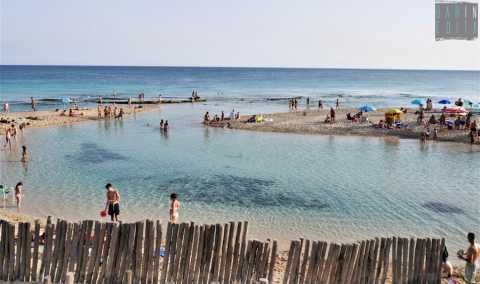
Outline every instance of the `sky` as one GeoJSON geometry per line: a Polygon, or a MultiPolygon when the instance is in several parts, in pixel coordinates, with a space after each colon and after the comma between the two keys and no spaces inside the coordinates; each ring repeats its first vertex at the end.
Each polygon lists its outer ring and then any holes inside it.
{"type": "Polygon", "coordinates": [[[0,49],[0,64],[48,65],[123,65],[146,66],[217,66],[264,67],[365,68],[419,69],[457,69],[480,70],[480,41],[435,41],[434,1],[428,0],[403,0],[399,1],[383,0],[297,0],[243,0],[239,1],[217,0],[88,0],[76,1],[54,0],[0,0],[0,49]]]}

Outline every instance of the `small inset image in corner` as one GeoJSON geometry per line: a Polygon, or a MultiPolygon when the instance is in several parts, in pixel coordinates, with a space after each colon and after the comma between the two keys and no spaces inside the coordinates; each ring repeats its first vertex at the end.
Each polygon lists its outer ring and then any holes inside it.
{"type": "Polygon", "coordinates": [[[435,4],[435,38],[437,41],[442,40],[474,40],[478,38],[478,3],[459,1],[437,1],[435,4]]]}

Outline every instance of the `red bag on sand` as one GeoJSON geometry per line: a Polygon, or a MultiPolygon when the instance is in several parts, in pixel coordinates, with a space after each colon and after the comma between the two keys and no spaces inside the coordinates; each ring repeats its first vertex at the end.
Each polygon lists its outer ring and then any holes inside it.
{"type": "Polygon", "coordinates": [[[100,211],[100,215],[102,218],[107,216],[107,212],[105,210],[101,210],[103,211],[100,211]]]}

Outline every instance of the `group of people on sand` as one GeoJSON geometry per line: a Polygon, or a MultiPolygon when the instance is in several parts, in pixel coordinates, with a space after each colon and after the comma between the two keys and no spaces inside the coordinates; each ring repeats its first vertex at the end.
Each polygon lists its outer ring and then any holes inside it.
{"type": "MultiPolygon", "coordinates": [[[[469,139],[471,144],[479,143],[480,133],[476,119],[474,117],[472,112],[469,112],[465,115],[458,115],[451,117],[445,113],[445,107],[443,108],[439,117],[437,117],[433,112],[427,120],[425,117],[424,110],[421,105],[418,111],[416,111],[417,117],[417,124],[423,127],[423,130],[420,136],[420,141],[425,142],[429,139],[436,140],[438,137],[438,132],[441,130],[447,131],[452,130],[462,130],[468,132],[469,139]]],[[[463,101],[460,97],[456,102],[459,106],[463,105],[463,101]]]]}
{"type": "MultiPolygon", "coordinates": [[[[120,193],[111,183],[107,183],[105,187],[106,191],[106,201],[104,211],[101,212],[101,216],[104,217],[107,215],[109,215],[112,222],[118,222],[120,213],[120,193]]],[[[176,224],[179,220],[179,216],[180,202],[177,193],[170,193],[169,216],[169,221],[176,224]]]]}
{"type": "Polygon", "coordinates": [[[297,110],[298,106],[298,102],[297,98],[291,98],[293,99],[289,99],[289,110],[297,110]]]}
{"type": "Polygon", "coordinates": [[[114,103],[113,107],[112,105],[108,105],[103,106],[102,104],[98,104],[97,108],[97,112],[98,118],[102,118],[111,119],[111,118],[118,119],[123,119],[124,113],[124,112],[123,108],[118,108],[114,103]]]}
{"type": "Polygon", "coordinates": [[[204,115],[204,116],[203,120],[204,124],[208,124],[214,122],[212,123],[228,120],[230,121],[237,120],[240,118],[240,113],[237,111],[236,113],[234,108],[231,112],[230,112],[228,117],[226,117],[224,111],[223,112],[222,110],[220,115],[214,114],[214,116],[212,117],[210,117],[210,113],[207,111],[204,115]]]}

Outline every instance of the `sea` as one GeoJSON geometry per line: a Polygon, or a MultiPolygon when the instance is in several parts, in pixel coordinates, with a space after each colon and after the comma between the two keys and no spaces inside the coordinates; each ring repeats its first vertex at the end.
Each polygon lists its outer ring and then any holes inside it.
{"type": "MultiPolygon", "coordinates": [[[[313,105],[321,99],[327,107],[339,99],[342,106],[357,107],[367,104],[378,108],[408,106],[412,100],[432,98],[435,104],[442,99],[455,100],[460,97],[471,102],[474,107],[480,102],[480,72],[474,71],[244,68],[164,67],[37,66],[0,66],[0,102],[9,102],[12,111],[30,110],[30,98],[34,96],[40,109],[65,108],[64,98],[75,100],[85,107],[94,107],[92,99],[102,96],[136,97],[141,92],[148,98],[188,98],[195,89],[207,102],[191,104],[162,105],[158,110],[126,118],[122,121],[95,121],[55,127],[28,129],[17,138],[17,146],[12,152],[0,146],[0,183],[11,189],[19,180],[24,183],[25,200],[20,212],[40,217],[51,215],[59,218],[100,220],[99,212],[103,209],[105,200],[105,184],[111,181],[121,194],[121,220],[130,221],[148,218],[168,221],[169,193],[177,193],[181,202],[180,220],[201,223],[214,223],[249,220],[250,235],[260,239],[273,238],[284,244],[293,239],[303,238],[342,242],[348,242],[383,236],[422,237],[445,237],[452,252],[465,247],[467,231],[480,232],[480,149],[476,146],[452,143],[421,143],[417,140],[257,132],[203,127],[202,122],[204,112],[217,113],[235,111],[246,114],[288,111],[287,97],[300,97],[300,108],[304,107],[306,96],[313,105]],[[20,145],[28,145],[31,161],[26,165],[20,163],[20,145]],[[168,120],[171,128],[168,133],[160,132],[159,119],[168,120]]],[[[0,208],[16,211],[11,193],[0,204],[0,208]]]]}

